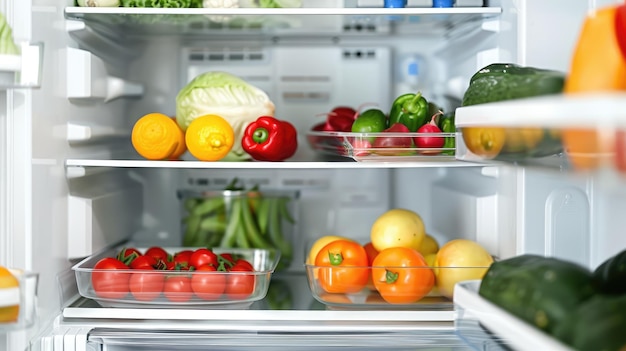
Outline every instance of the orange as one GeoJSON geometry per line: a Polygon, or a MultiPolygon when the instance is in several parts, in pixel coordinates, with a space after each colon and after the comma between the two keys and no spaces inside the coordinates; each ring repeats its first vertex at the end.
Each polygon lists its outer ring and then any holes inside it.
{"type": "Polygon", "coordinates": [[[216,161],[225,157],[230,151],[234,144],[234,131],[230,124],[222,117],[215,115],[204,115],[193,120],[189,125],[186,131],[185,138],[188,150],[193,156],[202,161],[216,161]]]}
{"type": "Polygon", "coordinates": [[[19,288],[19,283],[16,277],[7,269],[1,266],[0,267],[0,296],[4,297],[0,301],[0,323],[11,322],[15,322],[18,320],[19,312],[19,304],[12,305],[14,304],[7,303],[7,299],[12,299],[8,296],[13,296],[12,290],[19,288]]]}
{"type": "Polygon", "coordinates": [[[178,146],[169,157],[170,160],[178,160],[187,150],[186,144],[184,141],[184,131],[180,127],[176,121],[176,117],[172,117],[172,119],[177,125],[183,134],[183,142],[179,143],[178,146]]]}
{"type": "Polygon", "coordinates": [[[150,113],[140,118],[135,124],[132,131],[131,138],[133,146],[138,153],[145,158],[151,160],[163,160],[168,158],[184,144],[184,134],[176,122],[170,117],[160,113],[150,113]]]}

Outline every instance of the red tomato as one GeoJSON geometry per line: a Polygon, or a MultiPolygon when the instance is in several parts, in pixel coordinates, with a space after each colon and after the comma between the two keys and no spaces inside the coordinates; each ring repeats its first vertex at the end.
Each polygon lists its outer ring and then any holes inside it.
{"type": "Polygon", "coordinates": [[[157,262],[153,257],[149,256],[140,256],[132,260],[130,264],[130,268],[135,269],[153,269],[157,264],[157,262]]]}
{"type": "Polygon", "coordinates": [[[151,247],[146,251],[147,252],[143,255],[152,257],[157,261],[161,260],[161,261],[165,262],[170,261],[170,257],[169,255],[163,248],[154,246],[156,247],[151,247]]]}
{"type": "Polygon", "coordinates": [[[226,284],[226,273],[217,272],[215,266],[207,265],[197,267],[192,276],[191,281],[191,286],[194,293],[200,298],[206,300],[216,300],[224,293],[226,284]]]}
{"type": "Polygon", "coordinates": [[[165,279],[164,273],[158,271],[152,270],[152,272],[140,273],[133,273],[130,278],[129,283],[129,289],[134,298],[139,301],[151,301],[157,298],[163,290],[165,279]]]}
{"type": "Polygon", "coordinates": [[[228,253],[223,253],[218,255],[220,256],[224,259],[231,263],[235,262],[234,261],[232,255],[228,253]]]}
{"type": "Polygon", "coordinates": [[[191,279],[187,276],[179,275],[168,277],[165,281],[163,292],[167,299],[173,302],[186,302],[190,300],[193,294],[191,286],[191,279]]]}
{"type": "Polygon", "coordinates": [[[119,260],[111,257],[101,259],[97,262],[91,275],[92,281],[92,285],[97,296],[109,299],[120,299],[126,296],[129,291],[129,284],[130,273],[115,272],[115,270],[126,270],[130,268],[119,260]]]}
{"type": "Polygon", "coordinates": [[[353,293],[358,292],[366,286],[369,276],[369,271],[367,254],[364,248],[358,243],[353,241],[340,239],[330,242],[319,251],[316,257],[315,264],[318,268],[318,279],[322,289],[329,293],[353,293]]]}
{"type": "Polygon", "coordinates": [[[216,267],[218,266],[218,262],[217,255],[210,250],[205,248],[200,248],[195,251],[190,257],[189,261],[189,265],[197,268],[202,266],[209,265],[216,267]]]}
{"type": "Polygon", "coordinates": [[[429,293],[435,284],[435,276],[433,270],[429,267],[421,254],[416,250],[404,247],[392,247],[380,251],[373,262],[372,275],[372,279],[376,288],[384,300],[393,304],[413,303],[421,299],[429,293]]]}
{"type": "Polygon", "coordinates": [[[234,265],[227,274],[225,292],[229,299],[235,300],[248,298],[254,291],[255,285],[255,274],[246,274],[246,272],[250,272],[247,267],[240,265],[234,265]]]}
{"type": "MultiPolygon", "coordinates": [[[[251,263],[248,261],[244,259],[237,259],[233,267],[237,266],[240,267],[244,270],[250,271],[254,271],[254,269],[251,263]]],[[[232,268],[231,269],[232,271],[232,268]]]]}
{"type": "Polygon", "coordinates": [[[188,266],[189,264],[190,259],[193,252],[192,250],[185,250],[175,254],[173,258],[173,262],[182,266],[188,266]]]}
{"type": "Polygon", "coordinates": [[[137,257],[141,256],[141,252],[138,250],[134,248],[124,248],[117,254],[117,259],[124,263],[124,264],[128,264],[137,257]]]}
{"type": "Polygon", "coordinates": [[[364,245],[364,248],[366,252],[368,260],[368,265],[371,267],[375,258],[378,254],[378,250],[376,250],[371,242],[369,242],[364,245]]]}

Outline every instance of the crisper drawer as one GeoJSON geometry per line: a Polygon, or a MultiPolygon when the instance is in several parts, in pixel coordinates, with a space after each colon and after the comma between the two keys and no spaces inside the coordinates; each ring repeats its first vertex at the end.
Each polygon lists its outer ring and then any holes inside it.
{"type": "MultiPolygon", "coordinates": [[[[313,333],[299,332],[289,333],[247,332],[239,333],[218,333],[207,331],[187,332],[165,331],[151,331],[100,329],[95,329],[88,335],[88,344],[97,350],[118,351],[142,350],[159,351],[171,351],[184,350],[188,351],[203,350],[253,350],[257,351],[268,350],[288,350],[293,351],[316,350],[448,350],[446,351],[475,350],[458,337],[453,330],[431,329],[427,328],[419,331],[377,332],[355,332],[349,333],[335,332],[313,333]]],[[[480,350],[502,350],[499,346],[492,342],[486,342],[480,350]]]]}

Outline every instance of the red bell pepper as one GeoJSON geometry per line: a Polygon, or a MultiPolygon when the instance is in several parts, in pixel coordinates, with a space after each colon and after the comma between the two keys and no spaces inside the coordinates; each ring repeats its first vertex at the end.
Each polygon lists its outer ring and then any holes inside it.
{"type": "Polygon", "coordinates": [[[290,122],[279,120],[270,116],[261,116],[255,121],[251,123],[246,127],[242,141],[242,147],[253,159],[261,161],[281,161],[293,156],[297,148],[297,133],[295,128],[290,122]]]}

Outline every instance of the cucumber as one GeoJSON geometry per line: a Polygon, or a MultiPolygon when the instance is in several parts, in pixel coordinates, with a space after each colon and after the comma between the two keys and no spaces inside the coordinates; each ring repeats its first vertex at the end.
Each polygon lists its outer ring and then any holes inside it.
{"type": "Polygon", "coordinates": [[[550,334],[558,324],[567,318],[569,312],[573,310],[584,301],[591,297],[596,291],[591,271],[574,263],[553,258],[521,256],[508,260],[494,262],[487,273],[483,278],[479,291],[479,295],[528,323],[550,334]]]}
{"type": "Polygon", "coordinates": [[[466,106],[499,101],[515,99],[560,93],[563,91],[565,80],[565,74],[561,72],[531,67],[525,67],[508,63],[498,63],[486,66],[477,72],[471,77],[469,85],[462,100],[462,106],[466,106]]]}

